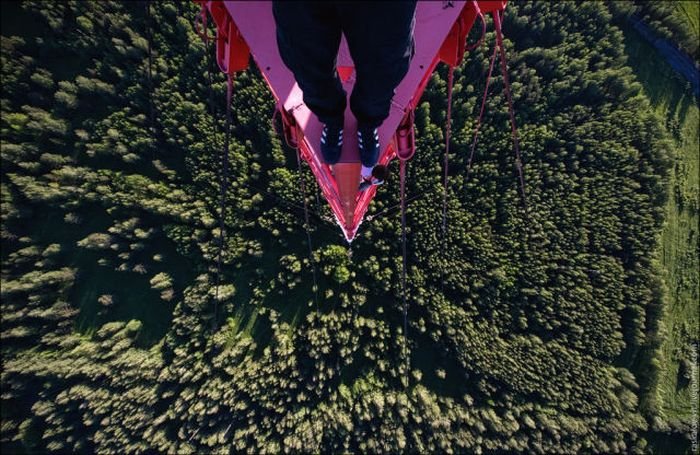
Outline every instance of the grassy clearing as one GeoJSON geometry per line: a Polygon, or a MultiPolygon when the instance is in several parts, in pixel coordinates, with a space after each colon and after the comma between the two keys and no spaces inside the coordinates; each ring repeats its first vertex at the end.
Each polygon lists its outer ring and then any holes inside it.
{"type": "MultiPolygon", "coordinates": [[[[665,329],[665,338],[661,347],[661,368],[657,391],[660,415],[669,423],[682,421],[691,422],[691,391],[679,370],[683,359],[689,359],[693,341],[697,345],[699,321],[697,301],[699,297],[698,280],[698,234],[699,140],[698,134],[700,119],[698,105],[689,88],[689,84],[674,72],[652,46],[647,43],[632,29],[626,29],[625,33],[626,49],[630,64],[642,84],[655,112],[662,118],[675,143],[675,164],[670,176],[670,195],[667,205],[667,222],[663,230],[660,255],[665,280],[669,293],[662,325],[665,329]]],[[[683,2],[677,7],[696,19],[694,25],[697,32],[697,11],[700,4],[693,2],[683,2]]]]}
{"type": "Polygon", "coordinates": [[[692,31],[697,38],[700,34],[700,3],[695,0],[690,1],[680,1],[676,3],[676,8],[678,15],[688,22],[692,31]]]}

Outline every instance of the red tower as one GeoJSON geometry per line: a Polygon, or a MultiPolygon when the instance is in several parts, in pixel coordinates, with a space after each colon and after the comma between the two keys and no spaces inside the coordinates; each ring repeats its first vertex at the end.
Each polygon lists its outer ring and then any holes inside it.
{"type": "MultiPolygon", "coordinates": [[[[287,141],[299,148],[302,157],[310,166],[347,240],[352,241],[377,190],[373,187],[363,192],[358,191],[361,167],[357,145],[356,122],[349,108],[345,116],[345,139],[340,160],[334,167],[334,174],[323,161],[319,148],[322,125],[303,103],[303,96],[291,73],[282,62],[276,43],[275,24],[270,1],[231,1],[195,0],[202,5],[203,21],[207,10],[211,13],[217,28],[217,60],[221,70],[229,74],[247,68],[251,54],[275,98],[283,121],[287,141]]],[[[408,73],[397,88],[392,103],[389,116],[378,130],[381,149],[379,164],[388,165],[392,159],[409,160],[415,152],[413,129],[413,113],[434,69],[441,60],[451,66],[459,64],[466,49],[466,37],[477,19],[487,13],[497,13],[505,8],[507,0],[482,0],[478,1],[434,1],[418,2],[416,13],[415,41],[416,51],[408,73]]],[[[344,37],[338,53],[338,71],[346,93],[352,93],[355,71],[344,37]]]]}

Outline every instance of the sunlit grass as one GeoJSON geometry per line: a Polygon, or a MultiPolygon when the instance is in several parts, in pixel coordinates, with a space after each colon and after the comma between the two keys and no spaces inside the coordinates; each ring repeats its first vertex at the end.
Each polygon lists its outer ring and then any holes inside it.
{"type": "MultiPolygon", "coordinates": [[[[661,414],[668,420],[691,419],[691,404],[690,389],[679,382],[679,366],[682,359],[688,357],[693,337],[697,337],[699,322],[697,302],[699,297],[698,286],[698,202],[699,146],[698,127],[700,120],[698,105],[687,82],[674,72],[665,62],[662,56],[630,28],[626,32],[626,48],[630,64],[641,82],[654,110],[663,120],[675,143],[675,159],[669,182],[669,198],[667,204],[667,219],[662,234],[660,254],[668,296],[663,322],[665,336],[661,348],[661,368],[657,389],[661,414]]],[[[694,29],[697,34],[698,26],[697,19],[699,4],[695,2],[679,2],[678,8],[686,11],[690,17],[695,18],[694,29]]]]}
{"type": "Polygon", "coordinates": [[[676,2],[676,7],[679,14],[688,22],[690,26],[693,31],[696,38],[700,35],[700,3],[696,0],[690,1],[680,1],[676,2]]]}

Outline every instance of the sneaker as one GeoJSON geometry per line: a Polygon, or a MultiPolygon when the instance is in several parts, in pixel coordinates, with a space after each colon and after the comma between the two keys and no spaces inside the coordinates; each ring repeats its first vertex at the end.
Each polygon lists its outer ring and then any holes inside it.
{"type": "Polygon", "coordinates": [[[382,165],[378,165],[373,168],[372,175],[368,178],[363,177],[359,187],[359,191],[364,191],[368,188],[373,185],[375,186],[383,184],[385,180],[388,175],[388,168],[382,165]]]}
{"type": "Polygon", "coordinates": [[[364,191],[370,187],[371,185],[372,187],[372,179],[370,178],[371,179],[362,178],[362,180],[359,186],[359,189],[357,189],[361,192],[364,191]]]}
{"type": "Polygon", "coordinates": [[[371,186],[377,186],[383,184],[384,182],[383,180],[379,180],[374,177],[369,178],[371,179],[367,179],[363,178],[363,179],[359,186],[359,190],[360,192],[364,191],[370,187],[371,186]]]}
{"type": "Polygon", "coordinates": [[[339,127],[331,124],[324,124],[324,125],[321,137],[321,149],[322,155],[326,164],[331,165],[337,163],[341,155],[343,139],[343,132],[342,123],[339,127]]]}
{"type": "Polygon", "coordinates": [[[362,163],[373,163],[367,167],[375,165],[379,157],[379,140],[377,128],[370,129],[366,128],[358,128],[358,146],[362,163]]]}

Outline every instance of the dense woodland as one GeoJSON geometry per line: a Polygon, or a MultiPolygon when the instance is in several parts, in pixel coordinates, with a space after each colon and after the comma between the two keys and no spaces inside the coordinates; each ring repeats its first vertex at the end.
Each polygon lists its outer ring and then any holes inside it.
{"type": "MultiPolygon", "coordinates": [[[[505,16],[506,45],[524,162],[528,205],[521,205],[501,76],[495,76],[471,176],[466,178],[467,157],[494,38],[493,34],[456,69],[447,238],[441,238],[441,170],[446,112],[446,68],[436,71],[416,112],[418,151],[409,165],[408,195],[427,194],[409,202],[408,332],[404,334],[400,279],[401,259],[399,213],[392,209],[363,224],[350,255],[305,165],[314,257],[309,260],[295,152],[284,145],[271,122],[274,100],[254,67],[236,76],[233,106],[233,136],[221,283],[216,292],[219,185],[226,85],[192,26],[198,7],[190,2],[28,2],[2,4],[2,453],[59,452],[125,453],[152,450],[169,453],[381,452],[647,452],[649,435],[671,431],[686,446],[691,422],[663,422],[655,389],[658,373],[659,320],[665,299],[656,253],[672,156],[667,135],[626,61],[622,36],[605,4],[597,2],[512,2],[505,16]],[[319,273],[317,293],[312,288],[312,261],[319,273]]],[[[398,177],[380,188],[369,213],[377,213],[398,204],[398,177]]]]}

